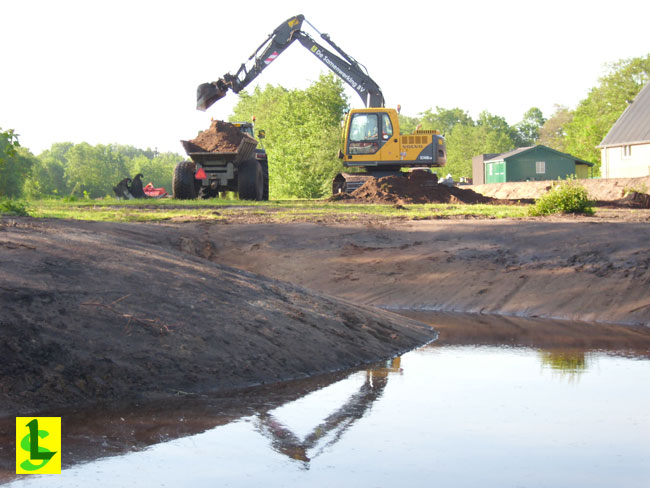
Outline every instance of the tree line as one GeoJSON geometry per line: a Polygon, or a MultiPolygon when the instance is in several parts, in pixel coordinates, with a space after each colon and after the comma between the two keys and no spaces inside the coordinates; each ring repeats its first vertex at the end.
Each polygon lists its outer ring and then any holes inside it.
{"type": "Polygon", "coordinates": [[[158,187],[162,186],[171,191],[172,175],[175,164],[183,158],[176,153],[162,153],[149,149],[141,149],[127,145],[111,144],[107,145],[99,144],[94,146],[84,142],[76,144],[69,142],[55,143],[36,157],[27,149],[18,145],[14,134],[11,140],[6,133],[0,133],[0,196],[14,198],[25,197],[29,198],[62,197],[68,196],[97,198],[115,195],[112,188],[123,178],[142,173],[145,184],[151,181],[158,187]]]}
{"type": "MultiPolygon", "coordinates": [[[[438,107],[426,109],[414,117],[400,115],[400,131],[408,134],[417,128],[439,130],[445,135],[448,155],[447,166],[438,171],[458,179],[472,176],[471,158],[477,154],[505,152],[518,147],[541,144],[594,163],[593,176],[600,175],[600,154],[596,147],[628,105],[650,79],[650,54],[641,57],[620,60],[607,66],[605,73],[574,109],[558,105],[547,119],[538,107],[532,107],[523,114],[520,122],[510,126],[504,117],[484,111],[474,119],[464,109],[438,107]]],[[[318,198],[329,194],[332,177],[344,168],[337,156],[340,142],[341,121],[349,106],[342,81],[328,73],[303,90],[268,85],[250,92],[242,91],[231,116],[230,121],[249,121],[255,115],[257,128],[266,130],[266,138],[261,141],[269,156],[271,198],[318,198]]],[[[143,173],[145,182],[151,181],[170,190],[173,168],[184,156],[117,144],[57,143],[37,156],[20,146],[13,131],[0,129],[0,196],[13,197],[87,196],[94,198],[112,195],[112,186],[125,176],[143,173]]]]}

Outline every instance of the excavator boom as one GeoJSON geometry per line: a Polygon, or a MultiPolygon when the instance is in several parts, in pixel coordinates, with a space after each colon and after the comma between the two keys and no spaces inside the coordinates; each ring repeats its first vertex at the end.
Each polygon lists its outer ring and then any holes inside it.
{"type": "Polygon", "coordinates": [[[320,34],[321,38],[329,44],[338,54],[332,52],[317,42],[302,29],[303,22],[307,22],[302,14],[289,19],[276,28],[239,69],[235,74],[228,73],[216,81],[200,84],[197,90],[197,109],[204,111],[227,94],[228,90],[238,93],[248,85],[270,64],[286,49],[296,40],[357,92],[366,107],[384,107],[384,99],[381,91],[377,84],[372,80],[363,67],[333,42],[327,34],[320,34]]]}

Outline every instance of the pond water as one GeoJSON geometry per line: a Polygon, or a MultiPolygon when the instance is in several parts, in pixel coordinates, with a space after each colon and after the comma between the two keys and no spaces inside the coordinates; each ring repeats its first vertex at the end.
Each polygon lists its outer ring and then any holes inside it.
{"type": "Polygon", "coordinates": [[[63,411],[63,474],[15,477],[5,459],[0,480],[8,486],[86,487],[91,486],[269,486],[350,487],[438,486],[449,487],[650,487],[650,328],[556,322],[493,317],[468,317],[414,312],[407,314],[436,325],[440,332],[439,341],[373,367],[217,397],[184,398],[159,404],[104,411],[63,411]]]}

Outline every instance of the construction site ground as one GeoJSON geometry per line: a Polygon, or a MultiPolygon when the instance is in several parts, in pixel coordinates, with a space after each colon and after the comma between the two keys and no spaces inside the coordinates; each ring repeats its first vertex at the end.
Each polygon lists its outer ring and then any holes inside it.
{"type": "Polygon", "coordinates": [[[650,257],[648,253],[650,210],[600,207],[593,217],[571,215],[542,218],[444,218],[412,219],[391,215],[326,213],[280,222],[269,216],[278,207],[231,207],[213,211],[229,215],[225,219],[191,218],[193,208],[187,208],[187,218],[154,223],[124,223],[3,216],[0,221],[0,366],[0,416],[86,403],[149,399],[246,387],[346,368],[398,354],[435,338],[435,331],[389,311],[429,310],[526,316],[627,324],[647,340],[650,331],[650,257]]]}

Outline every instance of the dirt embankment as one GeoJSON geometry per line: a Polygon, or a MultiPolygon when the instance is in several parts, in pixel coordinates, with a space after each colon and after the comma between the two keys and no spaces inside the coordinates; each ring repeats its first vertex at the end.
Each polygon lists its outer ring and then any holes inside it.
{"type": "Polygon", "coordinates": [[[634,324],[650,324],[650,258],[647,251],[650,240],[650,227],[645,223],[600,221],[593,218],[560,217],[548,219],[509,220],[442,220],[405,222],[387,221],[369,222],[364,225],[323,225],[311,223],[211,226],[204,231],[200,239],[215,243],[218,250],[211,259],[228,261],[235,266],[299,284],[320,292],[332,294],[359,303],[395,309],[470,312],[634,324]]]}
{"type": "Polygon", "coordinates": [[[219,243],[197,239],[193,232],[184,237],[180,229],[166,226],[1,218],[0,231],[0,416],[67,405],[223,390],[305,376],[387,358],[432,339],[435,333],[428,327],[398,316],[311,292],[304,288],[241,271],[195,256],[215,257],[219,243]]]}
{"type": "MultiPolygon", "coordinates": [[[[591,198],[599,202],[613,202],[622,199],[626,190],[635,190],[647,194],[650,190],[650,176],[646,177],[632,178],[588,179],[579,181],[587,190],[591,198]]],[[[515,182],[475,185],[468,187],[481,195],[498,199],[522,200],[529,199],[536,199],[543,195],[555,181],[531,181],[529,182],[515,182]]]]}

